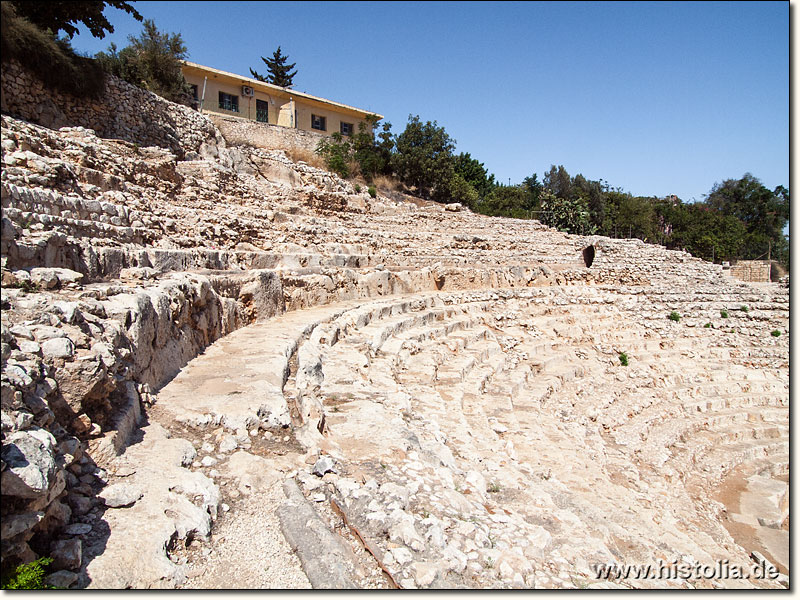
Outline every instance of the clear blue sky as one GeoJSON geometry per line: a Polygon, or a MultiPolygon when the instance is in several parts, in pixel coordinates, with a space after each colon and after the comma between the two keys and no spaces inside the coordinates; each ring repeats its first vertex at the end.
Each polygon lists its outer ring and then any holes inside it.
{"type": "MultiPolygon", "coordinates": [[[[438,123],[457,141],[457,151],[470,152],[504,183],[516,183],[535,172],[541,176],[553,164],[563,164],[572,175],[580,173],[637,195],[677,195],[686,201],[701,200],[716,182],[750,172],[770,188],[789,184],[789,2],[491,2],[386,2],[139,2],[133,5],[162,30],[181,33],[192,61],[247,76],[250,67],[265,72],[260,56],[269,56],[278,45],[297,64],[296,89],[383,114],[397,134],[403,130],[410,113],[438,123]]],[[[105,9],[116,31],[100,41],[83,32],[72,40],[77,50],[93,54],[113,41],[122,48],[129,34],[141,32],[141,24],[120,10],[105,9]]]]}

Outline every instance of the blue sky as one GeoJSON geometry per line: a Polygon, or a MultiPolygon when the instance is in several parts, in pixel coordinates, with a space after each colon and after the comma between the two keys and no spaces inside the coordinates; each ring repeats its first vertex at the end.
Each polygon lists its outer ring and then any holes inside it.
{"type": "MultiPolygon", "coordinates": [[[[470,152],[504,183],[516,183],[535,172],[540,176],[554,164],[641,196],[676,194],[686,201],[701,200],[716,182],[750,172],[771,188],[789,184],[789,2],[490,2],[351,2],[139,2],[133,5],[162,30],[181,33],[192,61],[247,76],[250,67],[265,72],[260,56],[270,56],[278,44],[297,66],[296,89],[383,114],[397,134],[403,130],[410,113],[438,123],[457,141],[457,151],[470,152]]],[[[105,49],[111,41],[123,47],[129,34],[139,34],[142,25],[120,10],[105,9],[116,31],[100,41],[83,32],[72,40],[75,49],[92,54],[105,49]]]]}

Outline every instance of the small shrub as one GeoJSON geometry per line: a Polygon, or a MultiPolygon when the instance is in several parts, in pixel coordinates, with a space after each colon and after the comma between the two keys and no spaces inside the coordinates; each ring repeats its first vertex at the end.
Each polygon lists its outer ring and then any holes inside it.
{"type": "Polygon", "coordinates": [[[628,356],[625,352],[621,352],[620,354],[619,352],[619,359],[622,366],[628,366],[629,362],[628,356]]]}
{"type": "Polygon", "coordinates": [[[29,279],[27,280],[18,280],[14,282],[6,285],[10,288],[21,289],[25,293],[35,293],[41,291],[40,285],[34,283],[29,279]]]}
{"type": "Polygon", "coordinates": [[[781,332],[780,331],[776,329],[771,332],[771,334],[773,337],[777,337],[781,336],[781,332]]]}
{"type": "Polygon", "coordinates": [[[721,310],[720,314],[723,319],[725,319],[729,318],[729,313],[725,310],[721,310]]]}
{"type": "Polygon", "coordinates": [[[673,311],[668,315],[669,320],[676,322],[680,321],[681,316],[680,315],[680,314],[675,311],[673,311]]]}
{"type": "Polygon", "coordinates": [[[361,188],[360,184],[355,183],[357,184],[354,185],[354,189],[356,193],[360,193],[361,192],[361,188]]]}
{"type": "Polygon", "coordinates": [[[744,305],[743,304],[740,308],[740,310],[746,313],[750,310],[749,309],[748,306],[744,305]]]}
{"type": "Polygon", "coordinates": [[[377,191],[375,187],[373,186],[369,186],[367,191],[371,198],[375,199],[377,195],[377,191]]]}
{"type": "Polygon", "coordinates": [[[711,328],[712,326],[713,325],[709,322],[704,325],[705,328],[711,328]]]}
{"type": "Polygon", "coordinates": [[[42,557],[34,561],[17,566],[11,573],[3,577],[2,588],[14,590],[23,589],[46,589],[44,582],[45,573],[44,567],[52,563],[53,559],[48,557],[42,557]]]}
{"type": "Polygon", "coordinates": [[[499,484],[495,482],[492,482],[488,487],[488,492],[492,493],[496,493],[500,492],[501,488],[499,484]]]}

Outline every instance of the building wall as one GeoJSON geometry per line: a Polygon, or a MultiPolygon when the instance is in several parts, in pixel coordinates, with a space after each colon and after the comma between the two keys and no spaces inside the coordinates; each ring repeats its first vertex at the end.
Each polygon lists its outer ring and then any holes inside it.
{"type": "MultiPolygon", "coordinates": [[[[256,120],[256,99],[268,102],[268,123],[316,132],[311,126],[311,114],[326,117],[326,129],[323,133],[329,135],[340,130],[340,122],[352,123],[354,133],[358,131],[359,123],[364,121],[357,116],[338,111],[333,106],[327,107],[316,104],[301,97],[295,97],[289,92],[284,93],[278,90],[268,93],[252,86],[256,92],[254,97],[241,96],[242,85],[248,85],[247,81],[237,82],[210,75],[206,81],[205,98],[201,108],[204,113],[213,113],[256,120]],[[239,112],[226,110],[219,107],[219,91],[238,97],[239,112]],[[296,117],[296,124],[294,121],[293,106],[296,117]]],[[[193,69],[185,69],[184,75],[188,83],[198,86],[198,99],[203,99],[203,87],[205,74],[193,69]]]]}
{"type": "Polygon", "coordinates": [[[354,133],[358,132],[358,124],[363,121],[358,119],[355,116],[343,115],[332,110],[328,110],[317,106],[312,106],[299,100],[295,100],[297,114],[298,128],[309,131],[315,131],[329,135],[336,132],[340,132],[340,123],[344,122],[352,124],[354,133]],[[322,131],[312,129],[311,124],[312,118],[312,114],[324,117],[326,121],[326,129],[322,131]]]}
{"type": "MultiPolygon", "coordinates": [[[[256,100],[266,101],[268,105],[269,123],[277,124],[280,110],[282,106],[290,101],[288,97],[283,97],[278,94],[269,94],[256,89],[254,97],[245,97],[241,95],[241,84],[237,85],[209,77],[206,83],[205,100],[202,106],[202,111],[246,118],[252,120],[256,120],[256,100]],[[219,107],[219,91],[238,97],[239,112],[228,111],[219,107]]],[[[204,80],[203,76],[192,73],[186,73],[185,77],[188,83],[198,85],[198,99],[203,98],[203,86],[204,80]]]]}

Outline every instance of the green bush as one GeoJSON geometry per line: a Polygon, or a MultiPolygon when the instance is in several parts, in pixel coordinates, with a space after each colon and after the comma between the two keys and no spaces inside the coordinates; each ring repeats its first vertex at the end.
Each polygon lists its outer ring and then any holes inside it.
{"type": "Polygon", "coordinates": [[[27,589],[47,589],[44,583],[45,572],[44,567],[52,563],[53,559],[48,557],[42,557],[34,561],[17,566],[12,572],[2,578],[2,589],[18,590],[27,589]]]}
{"type": "Polygon", "coordinates": [[[705,328],[710,328],[712,327],[712,323],[709,322],[704,325],[705,328]]]}
{"type": "Polygon", "coordinates": [[[355,183],[357,184],[354,185],[354,189],[356,193],[360,193],[361,189],[361,188],[360,184],[355,183]]]}
{"type": "Polygon", "coordinates": [[[780,331],[776,329],[771,332],[771,334],[773,337],[777,337],[781,336],[781,332],[780,331]]]}
{"type": "Polygon", "coordinates": [[[318,144],[315,151],[318,155],[322,157],[328,169],[335,173],[344,179],[349,178],[351,174],[350,167],[352,148],[351,143],[342,136],[340,132],[335,132],[329,137],[323,138],[318,144]]]}
{"type": "Polygon", "coordinates": [[[619,355],[619,359],[622,366],[628,366],[629,362],[628,356],[625,352],[621,352],[619,355]]]}
{"type": "Polygon", "coordinates": [[[681,318],[680,314],[675,311],[672,311],[669,315],[668,317],[671,321],[678,322],[681,318]]]}
{"type": "Polygon", "coordinates": [[[377,195],[377,191],[375,187],[373,186],[369,186],[367,191],[371,198],[375,199],[377,195]]]}
{"type": "Polygon", "coordinates": [[[723,319],[725,319],[729,318],[729,313],[725,310],[721,310],[720,314],[723,319]]]}
{"type": "Polygon", "coordinates": [[[748,306],[744,305],[743,304],[740,308],[740,310],[746,313],[750,311],[749,310],[748,306]]]}

